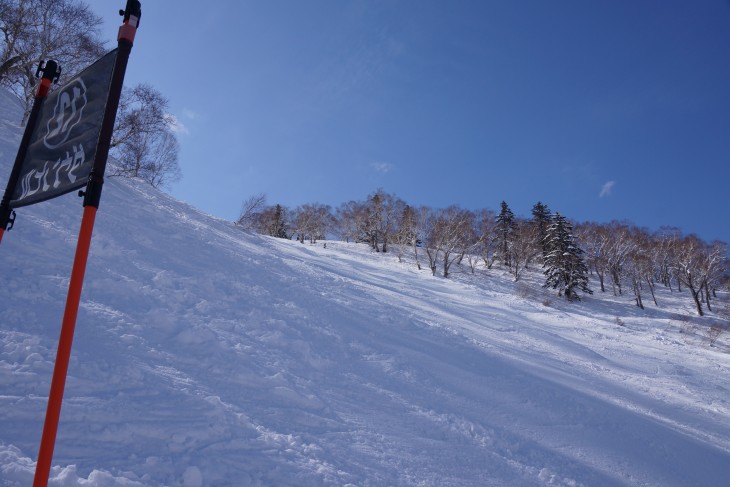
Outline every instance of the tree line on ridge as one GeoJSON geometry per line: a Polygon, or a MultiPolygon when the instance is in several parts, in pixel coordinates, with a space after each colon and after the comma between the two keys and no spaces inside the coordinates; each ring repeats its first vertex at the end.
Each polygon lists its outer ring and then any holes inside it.
{"type": "Polygon", "coordinates": [[[426,267],[434,274],[448,278],[454,264],[465,265],[473,274],[479,265],[490,270],[495,264],[505,267],[516,282],[530,266],[541,268],[545,276],[544,287],[555,289],[568,300],[579,300],[581,293],[593,293],[588,285],[590,276],[596,279],[599,291],[622,295],[630,292],[637,307],[643,309],[648,298],[657,306],[656,286],[661,285],[672,291],[688,290],[698,316],[712,310],[720,289],[728,288],[728,270],[727,245],[723,242],[706,242],[695,235],[685,235],[677,228],[663,227],[653,232],[626,222],[595,223],[589,222],[574,223],[560,213],[553,212],[541,201],[534,205],[529,218],[516,217],[504,200],[498,213],[488,209],[470,210],[453,205],[446,208],[414,207],[396,196],[379,189],[362,201],[348,201],[335,208],[319,203],[307,204],[291,209],[279,204],[268,205],[264,194],[258,194],[245,201],[236,225],[266,235],[313,243],[333,236],[344,241],[368,244],[374,252],[393,252],[401,261],[407,254],[419,269],[426,267]]]}

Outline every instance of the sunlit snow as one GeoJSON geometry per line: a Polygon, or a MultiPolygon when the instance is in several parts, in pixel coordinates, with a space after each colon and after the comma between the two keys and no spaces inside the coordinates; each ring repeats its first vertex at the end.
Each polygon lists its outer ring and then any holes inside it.
{"type": "MultiPolygon", "coordinates": [[[[99,210],[79,316],[51,476],[52,486],[494,486],[725,486],[730,482],[730,345],[726,334],[710,345],[709,328],[717,318],[695,318],[689,295],[659,290],[659,308],[636,309],[630,298],[597,292],[580,303],[568,303],[540,287],[541,275],[535,268],[516,284],[502,269],[455,268],[447,280],[417,269],[410,257],[400,263],[395,253],[375,254],[365,245],[331,242],[313,245],[243,233],[229,222],[213,218],[138,181],[108,177],[99,210]]],[[[68,196],[19,210],[15,229],[5,234],[0,249],[0,480],[3,487],[31,485],[82,208],[80,198],[68,196]]],[[[0,107],[0,181],[4,187],[20,138],[18,109],[3,92],[0,107]]]]}

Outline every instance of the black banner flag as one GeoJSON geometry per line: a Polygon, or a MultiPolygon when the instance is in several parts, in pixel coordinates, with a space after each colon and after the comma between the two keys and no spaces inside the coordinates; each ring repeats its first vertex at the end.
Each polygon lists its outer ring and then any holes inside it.
{"type": "Polygon", "coordinates": [[[93,164],[106,105],[114,66],[117,55],[116,48],[88,67],[63,86],[49,95],[43,106],[36,126],[31,137],[26,157],[23,163],[10,206],[15,208],[41,202],[67,193],[86,186],[93,164]]]}

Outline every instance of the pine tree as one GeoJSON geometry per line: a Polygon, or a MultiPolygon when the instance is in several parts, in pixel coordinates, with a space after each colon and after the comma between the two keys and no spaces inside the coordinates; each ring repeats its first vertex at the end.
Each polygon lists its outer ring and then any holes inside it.
{"type": "Polygon", "coordinates": [[[275,237],[287,239],[289,238],[286,231],[286,224],[285,209],[281,205],[277,204],[275,207],[271,231],[271,235],[275,237]]]}
{"type": "Polygon", "coordinates": [[[539,201],[532,207],[532,222],[536,247],[539,249],[544,260],[547,253],[547,241],[546,243],[547,230],[551,222],[551,213],[548,206],[539,201]]]}
{"type": "Polygon", "coordinates": [[[501,210],[499,214],[495,219],[496,225],[494,238],[497,242],[496,251],[499,257],[507,267],[511,267],[511,246],[517,226],[514,217],[513,213],[505,201],[501,201],[501,210]]]}
{"type": "Polygon", "coordinates": [[[555,213],[546,235],[547,252],[543,266],[546,279],[543,287],[558,289],[559,296],[564,294],[567,300],[580,300],[577,290],[590,294],[593,292],[588,288],[588,270],[582,256],[583,252],[575,243],[571,225],[561,214],[555,213]]]}

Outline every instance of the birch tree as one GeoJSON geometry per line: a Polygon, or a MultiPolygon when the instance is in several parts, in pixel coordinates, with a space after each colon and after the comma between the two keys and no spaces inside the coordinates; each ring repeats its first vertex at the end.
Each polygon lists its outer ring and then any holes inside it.
{"type": "Polygon", "coordinates": [[[116,164],[110,167],[110,175],[140,178],[155,187],[164,186],[168,183],[178,181],[181,175],[178,163],[179,144],[176,137],[177,122],[168,112],[169,100],[149,84],[139,84],[133,88],[123,90],[109,153],[116,159],[116,164]]]}
{"type": "Polygon", "coordinates": [[[700,255],[702,243],[698,238],[692,235],[684,238],[678,243],[675,264],[677,271],[676,275],[679,281],[689,289],[699,316],[705,315],[699,299],[699,291],[702,281],[700,274],[700,255]]]}
{"type": "Polygon", "coordinates": [[[39,63],[51,59],[56,60],[63,70],[59,83],[63,83],[104,54],[104,43],[100,38],[100,28],[102,21],[85,2],[70,0],[0,0],[0,82],[21,99],[25,105],[24,124],[33,102],[36,87],[39,81],[35,74],[39,63]]]}
{"type": "Polygon", "coordinates": [[[609,234],[605,226],[590,222],[580,224],[575,227],[576,233],[582,242],[585,253],[586,263],[589,268],[598,277],[601,292],[605,292],[605,281],[608,271],[608,249],[610,242],[609,234]]]}
{"type": "Polygon", "coordinates": [[[414,208],[406,204],[400,212],[397,224],[397,229],[393,236],[393,241],[397,247],[397,253],[399,261],[401,261],[406,249],[413,249],[415,261],[418,268],[420,271],[420,263],[418,257],[418,247],[421,241],[418,231],[418,213],[414,208]]]}
{"type": "MultiPolygon", "coordinates": [[[[527,268],[529,264],[537,255],[542,253],[543,245],[538,246],[535,237],[535,229],[529,221],[516,221],[512,242],[510,249],[511,258],[510,259],[512,264],[510,269],[515,281],[518,281],[523,273],[527,268]]],[[[544,246],[546,252],[548,247],[544,246]]]]}
{"type": "Polygon", "coordinates": [[[478,252],[483,261],[486,268],[491,269],[496,258],[496,247],[497,243],[496,234],[496,218],[495,214],[492,210],[484,209],[476,211],[475,223],[476,227],[476,233],[478,236],[478,244],[475,251],[478,252]]]}
{"type": "Polygon", "coordinates": [[[263,193],[259,193],[251,196],[242,203],[238,218],[235,223],[236,225],[245,230],[253,230],[257,220],[258,215],[266,206],[267,195],[263,193]]]}
{"type": "Polygon", "coordinates": [[[355,242],[360,240],[362,228],[365,226],[366,214],[365,206],[361,203],[352,200],[340,205],[336,211],[336,216],[337,228],[340,238],[348,242],[351,240],[355,242]]]}

